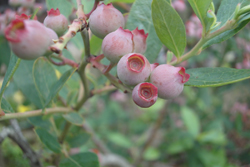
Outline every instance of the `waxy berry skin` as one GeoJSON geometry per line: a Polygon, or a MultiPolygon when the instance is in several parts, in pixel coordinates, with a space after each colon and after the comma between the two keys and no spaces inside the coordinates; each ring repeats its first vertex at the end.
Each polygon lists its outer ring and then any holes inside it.
{"type": "Polygon", "coordinates": [[[50,38],[45,26],[39,22],[35,20],[21,20],[17,19],[13,21],[12,21],[10,25],[9,24],[5,31],[5,36],[9,43],[12,50],[15,54],[17,56],[22,59],[28,60],[32,60],[44,55],[50,44],[51,38],[50,38]]]}
{"type": "Polygon", "coordinates": [[[102,3],[97,6],[97,7],[94,11],[90,16],[89,21],[89,26],[92,33],[98,37],[102,39],[108,34],[116,30],[120,27],[124,27],[125,23],[125,20],[121,12],[115,8],[114,8],[112,4],[110,3],[106,5],[102,3]]]}
{"type": "Polygon", "coordinates": [[[121,58],[117,65],[117,74],[120,80],[126,85],[133,86],[146,81],[150,75],[151,71],[151,66],[149,62],[146,58],[146,57],[140,54],[136,53],[132,53],[126,55],[121,58]]]}
{"type": "Polygon", "coordinates": [[[52,8],[51,10],[47,12],[47,15],[45,19],[44,20],[44,25],[49,28],[50,28],[55,31],[58,35],[59,36],[63,35],[64,33],[68,28],[68,21],[66,17],[64,15],[60,14],[60,12],[58,8],[55,10],[52,8]]]}
{"type": "Polygon", "coordinates": [[[160,65],[155,68],[152,72],[150,78],[150,82],[155,85],[158,89],[158,95],[160,98],[167,99],[171,99],[176,97],[180,95],[180,94],[183,90],[184,86],[184,82],[185,83],[189,80],[190,76],[189,74],[185,73],[185,68],[181,67],[176,67],[166,64],[162,65],[160,65]]]}
{"type": "Polygon", "coordinates": [[[139,53],[144,54],[147,48],[146,39],[147,41],[148,34],[145,34],[144,30],[139,30],[138,27],[136,29],[132,31],[134,44],[134,51],[135,53],[139,53]]]}
{"type": "Polygon", "coordinates": [[[120,59],[123,56],[129,53],[133,52],[133,34],[128,30],[124,30],[121,26],[120,28],[113,32],[108,34],[104,39],[102,43],[102,50],[105,57],[113,63],[117,63],[120,59]]]}
{"type": "Polygon", "coordinates": [[[54,44],[53,40],[57,40],[58,39],[58,35],[56,34],[54,30],[51,29],[46,27],[47,33],[48,33],[50,38],[51,38],[50,43],[50,45],[54,44]]]}
{"type": "Polygon", "coordinates": [[[158,91],[157,87],[150,83],[144,82],[146,83],[141,83],[134,87],[132,94],[133,101],[139,106],[143,108],[147,108],[153,105],[156,101],[158,97],[158,91]]]}

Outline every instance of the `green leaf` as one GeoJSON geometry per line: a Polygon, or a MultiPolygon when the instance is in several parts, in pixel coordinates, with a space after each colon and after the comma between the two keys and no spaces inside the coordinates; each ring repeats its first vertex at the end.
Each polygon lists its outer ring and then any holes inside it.
{"type": "Polygon", "coordinates": [[[84,152],[86,153],[81,153],[73,155],[68,158],[61,161],[59,165],[59,167],[99,167],[99,164],[97,155],[93,153],[89,152],[84,152]]]}
{"type": "Polygon", "coordinates": [[[145,160],[152,161],[156,160],[161,157],[159,156],[161,155],[158,149],[151,147],[149,147],[144,153],[143,157],[145,160]]]}
{"type": "Polygon", "coordinates": [[[1,109],[6,113],[14,113],[14,111],[12,107],[9,103],[5,98],[2,98],[1,105],[1,109]]]}
{"type": "MultiPolygon", "coordinates": [[[[223,0],[217,13],[217,22],[221,22],[220,26],[217,27],[214,31],[224,26],[227,21],[233,18],[234,14],[234,12],[238,3],[242,3],[242,7],[250,4],[250,0],[223,0]]],[[[250,19],[246,18],[244,18],[241,22],[235,29],[227,31],[213,38],[206,43],[203,47],[204,49],[214,44],[222,42],[230,38],[240,31],[241,29],[245,27],[250,20],[250,19]],[[244,20],[246,21],[243,21],[244,20]]]]}
{"type": "Polygon", "coordinates": [[[36,60],[33,65],[33,69],[32,72],[33,78],[37,91],[41,97],[43,103],[44,102],[45,102],[48,97],[50,92],[53,85],[57,80],[57,76],[56,75],[55,70],[51,64],[44,58],[43,57],[36,59],[36,60]]]}
{"type": "Polygon", "coordinates": [[[119,146],[126,148],[131,148],[133,145],[133,143],[125,136],[119,133],[111,133],[107,136],[110,141],[119,146]]]}
{"type": "Polygon", "coordinates": [[[0,51],[1,55],[0,57],[0,61],[1,65],[3,63],[7,65],[8,65],[8,64],[10,61],[11,54],[11,50],[9,46],[8,42],[5,38],[4,36],[0,36],[0,51]]]}
{"type": "Polygon", "coordinates": [[[76,69],[71,69],[69,70],[63,74],[59,80],[52,86],[50,93],[48,96],[48,98],[46,100],[45,104],[43,108],[46,108],[49,104],[54,98],[62,88],[67,81],[74,73],[76,69]]]}
{"type": "Polygon", "coordinates": [[[47,119],[46,119],[42,116],[35,116],[37,117],[32,117],[28,118],[28,120],[33,126],[45,129],[47,129],[47,130],[51,128],[52,126],[51,122],[47,119]]]}
{"type": "Polygon", "coordinates": [[[90,40],[90,47],[91,45],[90,50],[91,54],[96,55],[100,52],[102,46],[102,42],[103,40],[93,35],[90,40]]]}
{"type": "Polygon", "coordinates": [[[190,133],[195,139],[198,134],[199,134],[200,130],[200,124],[198,116],[190,109],[186,107],[182,107],[181,110],[181,116],[184,123],[189,133],[190,133]]]}
{"type": "Polygon", "coordinates": [[[1,104],[2,97],[7,86],[7,85],[12,77],[16,71],[20,63],[21,59],[17,58],[12,52],[11,56],[7,71],[6,72],[3,83],[2,82],[2,86],[0,92],[0,102],[1,104]]]}
{"type": "Polygon", "coordinates": [[[54,152],[56,153],[60,153],[61,151],[61,147],[56,138],[50,134],[47,130],[39,128],[36,128],[35,131],[38,136],[43,144],[49,149],[54,152]]]}
{"type": "Polygon", "coordinates": [[[62,116],[69,122],[75,125],[80,126],[84,123],[84,120],[80,114],[76,112],[71,112],[73,113],[66,114],[62,116]]]}
{"type": "Polygon", "coordinates": [[[88,142],[91,136],[89,133],[83,132],[81,133],[79,135],[79,133],[72,135],[74,136],[69,136],[67,139],[67,141],[71,147],[75,148],[78,147],[82,146],[88,142]]]}
{"type": "Polygon", "coordinates": [[[155,31],[152,19],[151,12],[151,6],[152,0],[136,0],[131,9],[129,15],[126,26],[129,30],[133,30],[137,27],[140,29],[144,29],[145,33],[149,33],[149,34],[147,38],[147,49],[144,55],[145,55],[150,62],[154,62],[158,55],[162,47],[162,44],[157,35],[155,31]]]}
{"type": "Polygon", "coordinates": [[[219,130],[215,130],[217,129],[213,130],[209,130],[211,131],[201,133],[197,138],[198,141],[202,143],[210,143],[223,145],[226,144],[226,138],[224,134],[224,133],[219,130]]]}
{"type": "Polygon", "coordinates": [[[190,69],[186,71],[189,75],[190,73],[190,78],[188,82],[185,83],[185,86],[204,87],[214,87],[221,86],[237,82],[250,78],[250,70],[248,69],[237,69],[221,67],[216,67],[218,68],[198,68],[190,69]]]}
{"type": "Polygon", "coordinates": [[[60,13],[67,17],[72,13],[73,6],[74,5],[67,0],[60,0],[60,2],[57,0],[46,0],[46,4],[49,11],[52,8],[56,9],[57,7],[60,11],[60,13]]]}
{"type": "Polygon", "coordinates": [[[22,60],[17,71],[15,73],[13,78],[15,83],[17,86],[22,92],[27,99],[31,102],[35,104],[38,108],[42,108],[43,105],[42,104],[39,94],[36,89],[32,74],[32,70],[34,62],[35,61],[30,61],[22,60]]]}
{"type": "Polygon", "coordinates": [[[183,138],[179,139],[176,140],[168,144],[167,149],[167,153],[170,154],[177,154],[185,151],[192,148],[194,145],[194,140],[189,136],[183,136],[183,138]]]}
{"type": "Polygon", "coordinates": [[[245,6],[250,4],[250,0],[222,0],[222,1],[217,13],[217,21],[222,23],[221,24],[218,28],[215,29],[218,29],[224,25],[227,21],[233,18],[236,7],[240,2],[242,4],[241,7],[245,6]]]}
{"type": "Polygon", "coordinates": [[[182,20],[178,14],[169,3],[165,0],[153,0],[152,7],[152,16],[155,29],[158,36],[162,43],[171,51],[178,57],[179,57],[184,53],[186,45],[186,32],[184,24],[182,20]]]}
{"type": "Polygon", "coordinates": [[[188,0],[188,1],[193,9],[195,13],[198,17],[200,20],[204,28],[205,27],[206,29],[206,33],[209,30],[212,23],[213,19],[207,17],[207,12],[211,4],[212,0],[188,0]]]}
{"type": "Polygon", "coordinates": [[[198,156],[199,160],[203,163],[204,167],[225,167],[226,165],[227,160],[225,150],[223,149],[216,149],[210,150],[212,149],[208,150],[207,148],[207,150],[203,148],[199,149],[199,152],[197,156],[198,156]]]}

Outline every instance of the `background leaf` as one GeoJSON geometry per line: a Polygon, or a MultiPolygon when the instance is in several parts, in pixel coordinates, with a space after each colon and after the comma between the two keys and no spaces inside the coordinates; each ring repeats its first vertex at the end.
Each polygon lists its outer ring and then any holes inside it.
{"type": "Polygon", "coordinates": [[[1,53],[0,60],[0,64],[4,63],[4,64],[8,65],[9,63],[10,58],[11,54],[11,50],[9,46],[8,41],[4,38],[6,37],[0,36],[0,49],[1,53]]]}
{"type": "Polygon", "coordinates": [[[51,91],[52,87],[58,79],[57,78],[55,71],[51,63],[50,63],[44,58],[43,57],[36,59],[36,61],[34,63],[32,73],[34,82],[38,92],[41,97],[43,103],[44,102],[45,102],[49,95],[51,91]]]}
{"type": "Polygon", "coordinates": [[[36,105],[37,107],[42,108],[42,106],[43,106],[38,92],[35,86],[35,85],[32,74],[32,70],[34,62],[35,61],[30,61],[22,60],[20,64],[18,69],[14,75],[13,78],[16,85],[21,91],[28,100],[36,105]]]}
{"type": "MultiPolygon", "coordinates": [[[[17,57],[12,53],[11,56],[10,61],[8,67],[8,68],[4,77],[4,82],[3,80],[2,86],[0,92],[0,97],[1,95],[0,99],[1,99],[7,86],[8,83],[14,74],[18,67],[20,63],[21,59],[20,59],[17,57]]],[[[1,100],[0,101],[1,103],[1,100]]]]}
{"type": "Polygon", "coordinates": [[[155,29],[158,36],[163,44],[178,57],[179,57],[184,53],[186,45],[186,32],[184,24],[182,20],[178,14],[169,3],[165,0],[153,0],[152,7],[152,16],[155,29]]]}
{"type": "Polygon", "coordinates": [[[70,136],[67,138],[67,141],[72,148],[73,146],[73,148],[82,146],[88,142],[91,136],[90,134],[85,132],[80,132],[82,133],[73,134],[72,132],[73,136],[68,135],[70,136]]]}
{"type": "Polygon", "coordinates": [[[213,19],[207,17],[207,12],[211,4],[212,0],[188,0],[188,1],[193,9],[195,13],[198,17],[200,20],[204,28],[205,27],[206,29],[206,33],[209,30],[212,23],[213,19]]]}
{"type": "Polygon", "coordinates": [[[149,33],[147,40],[147,49],[144,55],[145,55],[150,62],[153,63],[158,56],[159,53],[162,47],[162,44],[157,35],[155,31],[152,19],[151,12],[151,6],[152,0],[136,0],[131,9],[129,15],[126,26],[126,28],[130,30],[134,30],[137,26],[140,29],[144,29],[145,31],[145,33],[149,33]]]}
{"type": "Polygon", "coordinates": [[[59,8],[61,14],[65,15],[67,18],[72,12],[73,6],[72,2],[71,4],[68,0],[60,0],[60,2],[57,1],[59,0],[46,0],[46,5],[49,11],[52,8],[57,9],[55,8],[59,8]]]}
{"type": "MultiPolygon", "coordinates": [[[[241,7],[242,6],[248,5],[250,4],[250,0],[222,0],[220,7],[217,13],[217,22],[221,22],[220,26],[217,27],[214,31],[220,28],[229,20],[234,16],[234,12],[238,3],[242,3],[241,7]]],[[[245,27],[250,20],[250,19],[247,19],[239,24],[235,29],[227,31],[212,39],[207,42],[203,47],[204,48],[206,48],[214,44],[222,42],[230,38],[240,31],[243,27],[245,27]]]]}
{"type": "Polygon", "coordinates": [[[189,75],[190,73],[190,78],[188,82],[184,85],[186,86],[205,87],[212,87],[221,86],[237,82],[250,78],[250,70],[248,69],[237,69],[229,68],[219,67],[217,68],[198,68],[190,69],[186,71],[189,75]]]}
{"type": "Polygon", "coordinates": [[[14,113],[14,111],[12,107],[9,103],[5,98],[2,98],[1,105],[1,109],[6,113],[14,113]]]}
{"type": "Polygon", "coordinates": [[[69,122],[75,125],[81,126],[84,122],[84,120],[82,116],[78,113],[77,112],[73,112],[68,114],[63,115],[64,118],[69,122]]]}
{"type": "Polygon", "coordinates": [[[61,161],[59,165],[59,167],[99,167],[99,164],[97,155],[93,153],[89,152],[84,152],[86,153],[81,153],[73,155],[68,158],[61,161]]]}
{"type": "Polygon", "coordinates": [[[49,149],[54,152],[56,153],[60,153],[61,151],[61,147],[56,138],[50,134],[47,130],[39,128],[36,128],[35,131],[38,136],[43,144],[49,149]]]}
{"type": "Polygon", "coordinates": [[[190,109],[186,107],[183,107],[181,110],[181,116],[184,123],[189,133],[195,138],[197,138],[195,137],[199,134],[200,128],[200,124],[198,116],[190,109]]]}
{"type": "Polygon", "coordinates": [[[45,104],[43,108],[46,108],[53,99],[58,93],[62,88],[67,81],[74,73],[76,69],[71,69],[69,70],[63,74],[59,80],[52,86],[50,93],[48,96],[48,98],[46,100],[45,104]]]}

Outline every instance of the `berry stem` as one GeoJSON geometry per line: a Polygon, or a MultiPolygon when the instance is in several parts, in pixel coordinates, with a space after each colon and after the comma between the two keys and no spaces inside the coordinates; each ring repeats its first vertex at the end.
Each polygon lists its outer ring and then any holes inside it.
{"type": "Polygon", "coordinates": [[[235,20],[229,20],[226,24],[219,29],[213,32],[208,34],[201,38],[199,42],[194,46],[194,48],[182,56],[180,57],[181,58],[170,63],[171,65],[175,65],[179,64],[184,61],[194,56],[198,55],[204,50],[203,45],[210,40],[215,37],[225,32],[234,28],[235,24],[235,20]]]}
{"type": "Polygon", "coordinates": [[[92,13],[97,7],[99,3],[99,2],[100,1],[96,0],[95,1],[94,5],[92,9],[89,13],[85,15],[88,20],[89,18],[92,13]]]}
{"type": "Polygon", "coordinates": [[[105,93],[107,92],[116,90],[117,88],[112,85],[107,85],[109,86],[106,86],[100,89],[95,89],[91,91],[91,95],[93,95],[105,93]]]}
{"type": "Polygon", "coordinates": [[[58,66],[68,65],[74,67],[72,68],[76,68],[80,65],[78,64],[72,60],[66,58],[61,55],[59,56],[54,55],[50,55],[48,58],[51,63],[58,66]],[[59,60],[62,62],[56,62],[51,58],[54,58],[59,60]]]}
{"type": "MultiPolygon", "coordinates": [[[[124,92],[125,93],[131,92],[131,89],[130,89],[124,85],[122,83],[120,80],[111,74],[109,73],[104,73],[103,75],[110,80],[113,85],[124,92]]],[[[91,64],[101,72],[107,68],[106,66],[102,64],[95,60],[95,57],[91,57],[89,60],[91,64]]]]}

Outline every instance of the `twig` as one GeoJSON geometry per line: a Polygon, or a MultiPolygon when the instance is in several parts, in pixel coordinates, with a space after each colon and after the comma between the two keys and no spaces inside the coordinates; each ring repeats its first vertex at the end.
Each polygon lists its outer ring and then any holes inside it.
{"type": "Polygon", "coordinates": [[[25,156],[29,159],[30,165],[32,167],[42,167],[41,162],[40,164],[39,158],[36,153],[36,152],[32,150],[32,149],[25,139],[22,133],[17,121],[15,120],[11,120],[11,124],[13,128],[14,129],[9,130],[8,137],[12,139],[14,142],[18,144],[18,145],[22,150],[25,156]]]}
{"type": "Polygon", "coordinates": [[[117,88],[112,85],[108,85],[110,86],[106,86],[100,89],[95,89],[91,91],[91,95],[93,95],[105,93],[107,92],[116,90],[117,88]]]}
{"type": "MultiPolygon", "coordinates": [[[[117,78],[116,77],[109,73],[104,73],[103,75],[110,80],[113,85],[124,92],[124,93],[128,93],[131,92],[131,89],[122,84],[122,82],[117,78]]],[[[100,72],[103,72],[106,68],[106,66],[102,64],[95,60],[95,57],[90,57],[90,61],[93,67],[97,68],[100,72]]]]}
{"type": "Polygon", "coordinates": [[[93,7],[91,11],[87,14],[85,14],[86,18],[88,19],[92,13],[97,7],[99,3],[99,0],[95,0],[94,6],[93,7]]]}
{"type": "Polygon", "coordinates": [[[71,39],[76,35],[76,33],[81,31],[86,28],[87,24],[86,19],[86,17],[83,10],[83,5],[81,4],[81,0],[77,0],[78,9],[77,10],[76,15],[78,16],[77,20],[76,18],[70,26],[69,24],[69,29],[66,33],[66,34],[59,38],[57,42],[58,43],[56,43],[50,47],[52,52],[59,54],[63,51],[62,50],[66,45],[69,41],[71,39]]]}
{"type": "Polygon", "coordinates": [[[9,128],[6,128],[4,126],[0,134],[0,145],[4,140],[4,139],[10,135],[14,135],[14,133],[13,129],[9,128]]]}
{"type": "Polygon", "coordinates": [[[92,140],[93,142],[102,153],[106,154],[110,154],[111,152],[101,140],[99,140],[99,139],[96,135],[96,134],[92,128],[88,125],[86,121],[85,122],[82,126],[85,131],[91,134],[92,140]]]}
{"type": "Polygon", "coordinates": [[[12,119],[27,118],[36,116],[52,114],[57,114],[55,113],[62,114],[69,113],[74,111],[74,110],[70,108],[57,107],[55,108],[51,108],[45,109],[44,113],[42,109],[37,110],[29,111],[22,113],[6,113],[5,116],[1,117],[0,120],[0,121],[12,119]]]}
{"type": "Polygon", "coordinates": [[[182,56],[178,59],[170,63],[172,65],[176,65],[196,55],[199,55],[203,48],[202,48],[204,44],[210,40],[211,39],[229,30],[233,29],[235,22],[235,20],[231,20],[229,21],[223,26],[219,29],[209,34],[208,34],[200,39],[200,40],[193,48],[193,49],[188,52],[184,55],[182,56]]]}
{"type": "Polygon", "coordinates": [[[161,125],[165,118],[165,116],[167,113],[167,109],[169,102],[168,100],[164,106],[159,113],[158,117],[151,130],[145,143],[141,149],[139,153],[137,158],[135,160],[134,166],[138,167],[143,159],[143,155],[146,150],[152,143],[156,136],[157,132],[161,126],[161,125]]]}
{"type": "Polygon", "coordinates": [[[69,65],[70,66],[74,68],[76,68],[80,65],[72,60],[68,59],[61,55],[57,56],[53,55],[49,55],[51,56],[48,56],[49,61],[53,64],[57,66],[69,65]],[[60,62],[56,62],[51,58],[54,58],[60,60],[60,62]]]}

